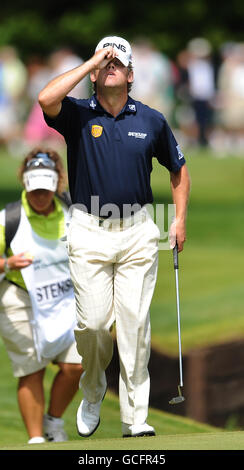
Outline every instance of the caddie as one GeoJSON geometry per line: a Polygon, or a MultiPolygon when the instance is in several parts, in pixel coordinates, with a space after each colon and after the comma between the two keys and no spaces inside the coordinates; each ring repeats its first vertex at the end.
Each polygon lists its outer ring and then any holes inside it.
{"type": "Polygon", "coordinates": [[[60,199],[67,181],[61,158],[55,151],[40,148],[32,151],[24,158],[19,171],[20,180],[24,186],[20,201],[6,206],[0,213],[0,271],[2,279],[0,283],[0,334],[3,340],[12,365],[14,376],[18,378],[18,404],[29,437],[28,444],[35,444],[50,441],[64,441],[68,439],[62,416],[64,412],[76,393],[82,371],[81,358],[77,351],[74,336],[74,329],[76,322],[74,292],[69,270],[66,246],[61,239],[65,234],[68,215],[68,206],[60,199]],[[52,383],[48,408],[45,414],[45,406],[43,380],[46,367],[51,362],[57,364],[58,370],[52,383]]]}
{"type": "Polygon", "coordinates": [[[176,208],[175,228],[178,247],[181,252],[186,236],[186,216],[190,182],[185,159],[165,118],[161,113],[132,99],[128,94],[133,82],[132,50],[129,43],[123,38],[113,36],[102,39],[98,44],[92,57],[81,65],[55,78],[46,85],[38,96],[47,124],[63,135],[67,144],[67,152],[69,185],[73,206],[71,221],[68,233],[68,247],[71,275],[75,289],[77,316],[78,321],[75,333],[78,350],[82,357],[83,372],[80,383],[83,393],[83,398],[77,412],[77,429],[81,436],[90,436],[98,427],[100,420],[100,409],[107,385],[105,371],[111,360],[113,352],[113,342],[110,330],[115,321],[120,363],[120,376],[119,387],[122,434],[125,438],[155,434],[154,428],[147,423],[150,382],[148,367],[150,352],[150,323],[149,310],[157,275],[159,229],[148,213],[146,205],[153,201],[150,179],[153,156],[169,171],[173,198],[176,208]],[[68,96],[71,90],[89,74],[95,91],[90,99],[75,99],[68,96]]]}

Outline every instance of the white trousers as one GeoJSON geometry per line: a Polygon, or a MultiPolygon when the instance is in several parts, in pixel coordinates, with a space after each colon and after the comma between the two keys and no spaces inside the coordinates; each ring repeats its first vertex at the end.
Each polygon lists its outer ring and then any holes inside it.
{"type": "Polygon", "coordinates": [[[159,230],[144,207],[137,213],[132,225],[129,218],[122,228],[121,222],[114,220],[111,225],[106,221],[100,227],[98,218],[74,208],[68,233],[68,246],[71,276],[74,285],[77,313],[77,325],[75,332],[78,352],[82,357],[83,373],[80,384],[87,400],[94,403],[103,398],[106,388],[106,380],[105,371],[112,358],[113,350],[113,340],[110,332],[112,325],[116,321],[116,332],[120,363],[119,390],[121,421],[130,424],[141,424],[147,420],[150,383],[148,364],[150,353],[150,319],[149,310],[157,275],[159,230]]]}

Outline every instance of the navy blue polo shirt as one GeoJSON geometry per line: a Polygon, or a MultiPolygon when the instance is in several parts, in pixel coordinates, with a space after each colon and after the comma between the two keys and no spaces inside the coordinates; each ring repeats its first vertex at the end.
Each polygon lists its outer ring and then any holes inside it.
{"type": "Polygon", "coordinates": [[[177,172],[185,162],[184,157],[166,120],[161,113],[129,97],[126,104],[119,114],[115,117],[102,108],[95,95],[88,99],[77,99],[69,97],[65,97],[62,103],[62,109],[57,117],[51,118],[44,114],[47,124],[55,129],[64,136],[67,146],[69,188],[73,204],[80,203],[84,205],[89,212],[93,212],[91,206],[91,196],[99,196],[99,209],[106,204],[115,204],[120,210],[120,214],[123,214],[123,205],[131,205],[138,204],[142,206],[153,201],[150,179],[152,168],[152,158],[156,157],[161,165],[165,166],[170,172],[177,172]]]}

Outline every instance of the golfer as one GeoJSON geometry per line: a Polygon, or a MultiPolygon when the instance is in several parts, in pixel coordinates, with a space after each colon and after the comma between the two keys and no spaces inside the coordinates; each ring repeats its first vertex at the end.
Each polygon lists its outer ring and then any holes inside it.
{"type": "Polygon", "coordinates": [[[77,352],[73,329],[76,322],[74,293],[69,271],[67,251],[64,242],[60,240],[64,233],[68,209],[54,193],[62,194],[67,180],[60,157],[53,149],[47,152],[42,148],[29,152],[20,166],[20,179],[24,186],[20,202],[14,207],[19,207],[19,213],[16,221],[16,210],[10,213],[7,208],[0,212],[0,272],[4,278],[0,283],[0,332],[12,364],[14,376],[18,378],[18,403],[29,437],[28,444],[35,444],[50,441],[64,441],[68,439],[64,427],[63,414],[79,387],[79,380],[82,372],[81,358],[77,352]],[[52,383],[48,409],[45,415],[44,391],[43,382],[46,366],[52,362],[57,363],[58,371],[52,383]],[[10,224],[16,228],[9,246],[6,246],[10,224]]]}
{"type": "Polygon", "coordinates": [[[105,371],[111,360],[113,352],[113,341],[111,335],[111,327],[115,321],[120,363],[119,396],[123,436],[133,436],[155,435],[155,429],[147,423],[150,381],[148,371],[148,364],[150,352],[150,326],[149,309],[155,285],[157,273],[159,230],[146,209],[146,205],[153,201],[150,183],[153,156],[170,172],[173,199],[176,205],[176,234],[179,250],[183,249],[185,238],[185,224],[189,186],[189,178],[184,157],[163,115],[138,101],[134,101],[128,94],[133,81],[132,54],[130,44],[121,37],[106,37],[99,42],[93,56],[80,66],[53,79],[39,94],[39,99],[47,124],[54,128],[64,136],[67,146],[69,184],[73,205],[72,215],[68,235],[68,246],[71,275],[75,290],[78,325],[74,331],[84,370],[80,383],[83,393],[83,399],[77,411],[77,428],[80,436],[90,436],[100,423],[100,409],[107,385],[105,371]],[[89,74],[96,93],[89,99],[75,99],[68,96],[71,90],[89,74]]]}

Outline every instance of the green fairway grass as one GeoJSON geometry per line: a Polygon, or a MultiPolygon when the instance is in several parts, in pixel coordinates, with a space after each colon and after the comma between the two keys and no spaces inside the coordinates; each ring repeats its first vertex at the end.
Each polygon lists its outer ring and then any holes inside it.
{"type": "MultiPolygon", "coordinates": [[[[179,256],[179,270],[182,346],[183,354],[192,349],[244,337],[243,297],[244,235],[244,160],[238,157],[217,158],[209,152],[189,152],[186,156],[192,182],[187,225],[187,241],[183,252],[179,256]]],[[[102,407],[101,424],[95,434],[88,439],[77,439],[75,424],[75,414],[82,396],[78,393],[65,414],[65,427],[70,439],[69,443],[55,444],[48,443],[36,448],[49,449],[124,449],[157,448],[164,449],[244,449],[244,436],[242,432],[224,432],[187,419],[150,409],[148,422],[156,428],[157,434],[156,438],[129,439],[120,439],[121,433],[118,398],[108,392],[102,407]]],[[[158,350],[176,356],[178,352],[177,320],[174,271],[171,251],[160,251],[158,277],[151,308],[152,346],[158,350]]],[[[12,376],[10,365],[0,338],[1,373],[0,406],[0,449],[35,448],[36,446],[26,446],[27,435],[18,410],[16,395],[16,381],[12,376]]],[[[16,181],[16,171],[20,161],[0,151],[0,208],[19,197],[21,186],[16,181]]],[[[152,176],[152,186],[156,203],[171,202],[168,172],[155,161],[152,176]]],[[[51,365],[47,370],[45,378],[46,397],[56,367],[51,365]]]]}
{"type": "Polygon", "coordinates": [[[87,439],[81,439],[63,443],[45,443],[40,445],[4,446],[0,450],[61,450],[86,450],[90,451],[97,450],[119,450],[123,451],[130,450],[160,450],[164,451],[169,450],[239,450],[244,450],[244,432],[238,431],[233,432],[218,432],[186,434],[158,435],[154,437],[127,438],[87,439]]]}
{"type": "MultiPolygon", "coordinates": [[[[0,449],[7,447],[25,446],[28,439],[27,434],[18,409],[16,393],[17,380],[13,378],[8,358],[1,340],[0,341],[1,373],[0,404],[1,409],[0,418],[0,449]]],[[[149,423],[154,426],[159,435],[174,434],[203,433],[216,431],[216,428],[202,423],[198,423],[190,419],[180,417],[166,413],[150,408],[149,415],[149,423]]],[[[101,410],[101,423],[95,434],[89,438],[89,440],[81,438],[82,445],[94,440],[107,439],[107,443],[111,440],[121,438],[121,427],[118,397],[112,393],[108,391],[104,400],[101,410]]],[[[76,412],[82,397],[81,392],[78,392],[66,411],[64,415],[65,425],[70,441],[77,440],[78,436],[76,429],[76,412]]],[[[56,366],[50,365],[47,369],[44,382],[46,401],[48,398],[51,382],[54,375],[58,370],[56,366]]],[[[44,450],[44,445],[40,447],[44,450]]]]}

